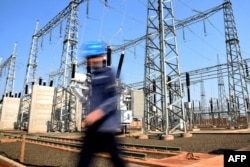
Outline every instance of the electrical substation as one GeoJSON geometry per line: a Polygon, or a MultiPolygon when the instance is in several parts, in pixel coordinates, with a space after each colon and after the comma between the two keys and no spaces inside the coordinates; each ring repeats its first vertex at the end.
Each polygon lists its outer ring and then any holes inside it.
{"type": "MultiPolygon", "coordinates": [[[[112,54],[116,53],[120,54],[119,64],[112,64],[117,67],[117,83],[121,92],[119,107],[121,111],[121,123],[123,127],[129,125],[135,120],[141,122],[143,134],[157,134],[167,137],[176,134],[187,135],[189,130],[201,127],[215,127],[248,128],[250,124],[249,97],[248,85],[249,79],[248,65],[250,60],[242,57],[233,10],[233,5],[230,0],[225,0],[219,5],[201,12],[182,20],[175,20],[172,0],[148,0],[146,34],[133,40],[117,45],[107,47],[107,67],[111,65],[112,54]],[[218,64],[190,71],[181,71],[178,52],[176,31],[186,26],[201,22],[219,11],[223,12],[224,23],[226,62],[221,64],[218,56],[218,64]],[[119,76],[123,71],[123,58],[126,54],[126,49],[143,42],[145,43],[144,68],[144,81],[133,83],[123,83],[119,76]],[[212,79],[217,79],[218,97],[209,99],[208,106],[205,96],[204,82],[212,79]],[[200,83],[200,100],[195,103],[190,94],[190,88],[196,83],[200,83]]],[[[71,0],[66,7],[41,28],[39,28],[39,21],[37,21],[31,43],[26,69],[22,92],[15,94],[14,85],[16,69],[17,49],[16,42],[8,60],[0,61],[0,72],[7,68],[7,77],[2,79],[6,81],[1,101],[0,116],[0,130],[23,130],[32,133],[63,132],[77,132],[82,130],[82,121],[88,112],[88,73],[79,72],[79,68],[86,68],[86,64],[78,57],[79,43],[78,31],[82,31],[79,27],[79,6],[84,4],[89,5],[89,0],[71,0]],[[62,45],[59,68],[49,74],[48,82],[37,76],[39,42],[44,37],[49,35],[54,28],[62,26],[62,21],[66,21],[62,45]]]]}

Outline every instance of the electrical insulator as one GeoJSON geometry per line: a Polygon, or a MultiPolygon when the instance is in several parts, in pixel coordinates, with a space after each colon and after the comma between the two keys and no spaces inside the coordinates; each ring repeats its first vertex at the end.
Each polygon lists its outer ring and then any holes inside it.
{"type": "Polygon", "coordinates": [[[124,54],[125,56],[124,51],[122,51],[121,56],[119,62],[117,71],[116,78],[119,78],[120,76],[120,74],[123,62],[124,58],[124,54]]]}
{"type": "Polygon", "coordinates": [[[245,62],[246,75],[248,78],[249,76],[248,64],[245,62]]]}
{"type": "Polygon", "coordinates": [[[50,80],[49,86],[52,87],[53,85],[53,80],[50,80]]]}
{"type": "Polygon", "coordinates": [[[76,64],[74,63],[72,63],[72,69],[71,78],[75,78],[76,64]]]}
{"type": "Polygon", "coordinates": [[[108,46],[107,49],[107,66],[111,66],[111,61],[112,63],[111,58],[111,53],[112,51],[110,46],[108,46]]]}
{"type": "Polygon", "coordinates": [[[153,92],[156,92],[156,82],[157,81],[153,80],[153,92]]]}
{"type": "Polygon", "coordinates": [[[186,74],[186,86],[189,87],[190,85],[190,79],[188,71],[186,74]]]}
{"type": "Polygon", "coordinates": [[[181,86],[182,84],[182,93],[184,93],[184,86],[182,82],[181,86]]]}
{"type": "Polygon", "coordinates": [[[39,85],[42,85],[42,78],[40,76],[39,81],[39,85]]]}
{"type": "Polygon", "coordinates": [[[212,111],[213,113],[213,101],[211,97],[210,102],[211,113],[212,111]]]}
{"type": "Polygon", "coordinates": [[[168,87],[168,89],[171,89],[172,86],[171,81],[171,77],[169,75],[167,78],[168,85],[167,83],[168,87]]]}
{"type": "Polygon", "coordinates": [[[25,87],[25,94],[28,94],[28,84],[26,84],[25,87]]]}

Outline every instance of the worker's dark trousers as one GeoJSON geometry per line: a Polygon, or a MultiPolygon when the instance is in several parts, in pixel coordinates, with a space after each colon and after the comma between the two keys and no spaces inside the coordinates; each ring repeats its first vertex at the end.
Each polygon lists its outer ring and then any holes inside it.
{"type": "Polygon", "coordinates": [[[109,152],[112,161],[116,167],[124,167],[126,166],[124,161],[119,155],[120,151],[117,146],[117,141],[116,141],[114,133],[92,132],[87,132],[86,135],[81,153],[80,154],[80,158],[79,162],[78,167],[86,167],[90,166],[91,161],[93,157],[93,154],[97,152],[109,152]]]}

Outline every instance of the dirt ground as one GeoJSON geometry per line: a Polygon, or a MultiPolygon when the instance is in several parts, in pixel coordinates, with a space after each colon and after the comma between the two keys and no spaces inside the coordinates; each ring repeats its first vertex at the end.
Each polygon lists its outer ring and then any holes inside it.
{"type": "MultiPolygon", "coordinates": [[[[124,143],[137,144],[153,145],[166,146],[181,147],[183,151],[204,153],[219,154],[223,154],[224,150],[235,150],[250,146],[250,134],[242,133],[234,133],[232,134],[193,134],[192,138],[175,137],[175,139],[170,141],[161,140],[157,139],[148,139],[144,140],[133,137],[120,138],[120,142],[124,143]]],[[[25,152],[24,165],[28,166],[59,167],[73,167],[77,165],[78,159],[78,154],[76,153],[64,151],[60,150],[37,145],[31,144],[26,143],[25,152]]],[[[21,142],[13,142],[9,143],[0,143],[0,155],[5,156],[14,160],[18,161],[20,154],[21,142]]],[[[109,167],[113,165],[107,160],[100,158],[95,158],[93,162],[93,167],[109,167]]]]}

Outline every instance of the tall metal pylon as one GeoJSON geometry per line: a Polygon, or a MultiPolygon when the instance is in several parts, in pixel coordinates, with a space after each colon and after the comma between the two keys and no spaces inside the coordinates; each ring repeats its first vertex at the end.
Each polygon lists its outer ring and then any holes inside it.
{"type": "Polygon", "coordinates": [[[5,94],[8,93],[12,94],[14,90],[14,84],[15,76],[16,60],[16,53],[17,43],[15,43],[14,46],[13,51],[11,55],[9,64],[8,68],[7,81],[6,79],[5,90],[5,94]]]}
{"type": "Polygon", "coordinates": [[[177,47],[175,27],[175,23],[172,4],[172,0],[148,0],[147,13],[146,52],[145,60],[144,91],[144,133],[148,133],[152,130],[161,134],[166,134],[164,135],[179,133],[186,133],[186,115],[184,110],[181,79],[180,76],[179,60],[177,47]],[[178,120],[177,124],[173,122],[172,120],[178,120]],[[174,130],[178,128],[178,132],[174,130]],[[172,78],[168,76],[175,76],[172,78]]]}
{"type": "MultiPolygon", "coordinates": [[[[13,49],[11,56],[6,61],[7,64],[6,65],[8,65],[8,70],[6,82],[4,92],[5,97],[6,95],[8,96],[12,96],[12,94],[14,90],[15,71],[16,65],[16,53],[17,43],[15,43],[13,49]]],[[[5,65],[5,63],[0,65],[0,69],[2,69],[2,66],[6,66],[5,65]]]]}
{"type": "Polygon", "coordinates": [[[15,129],[22,129],[27,130],[28,128],[29,115],[31,102],[31,95],[32,85],[36,84],[35,83],[36,71],[37,64],[38,44],[38,36],[34,35],[38,32],[39,27],[39,23],[37,20],[35,29],[34,34],[32,37],[32,42],[30,50],[29,57],[27,65],[25,79],[24,83],[23,87],[24,86],[21,99],[20,100],[19,111],[17,119],[17,121],[14,126],[15,129]]]}
{"type": "MultiPolygon", "coordinates": [[[[246,83],[245,78],[246,77],[244,67],[244,63],[242,59],[237,31],[233,13],[232,5],[230,1],[231,0],[225,0],[225,2],[230,2],[230,3],[226,3],[223,9],[224,15],[225,36],[226,42],[227,65],[228,69],[229,92],[229,113],[231,117],[232,121],[230,122],[235,126],[239,126],[238,118],[241,116],[247,116],[247,108],[246,99],[249,99],[249,97],[246,83]]],[[[249,125],[249,121],[248,119],[248,123],[249,125]]]]}
{"type": "Polygon", "coordinates": [[[72,0],[71,2],[70,13],[67,20],[66,30],[63,45],[63,49],[62,53],[58,79],[58,84],[55,92],[53,106],[51,121],[51,125],[52,131],[75,131],[76,125],[75,126],[76,99],[74,95],[70,91],[68,87],[70,83],[72,71],[72,64],[77,64],[78,32],[78,0],[72,0]]]}
{"type": "MultiPolygon", "coordinates": [[[[29,116],[31,101],[32,96],[31,98],[32,87],[36,82],[37,61],[38,57],[38,46],[39,38],[42,37],[50,32],[57,26],[66,18],[71,17],[72,12],[77,9],[78,5],[85,1],[83,0],[71,0],[71,1],[68,6],[67,6],[53,18],[43,27],[39,30],[39,21],[37,21],[35,31],[32,37],[32,43],[29,55],[26,72],[24,84],[24,88],[22,94],[21,100],[20,101],[19,112],[15,128],[22,129],[27,129],[28,127],[29,116]]],[[[74,26],[70,26],[70,28],[74,29],[75,27],[74,26]]],[[[71,49],[66,50],[70,52],[71,49]]],[[[70,24],[76,24],[74,23],[67,23],[70,24]]],[[[64,44],[68,42],[67,41],[65,42],[64,40],[64,44]]]]}
{"type": "Polygon", "coordinates": [[[223,74],[222,67],[220,65],[219,55],[217,55],[217,59],[218,67],[217,66],[218,73],[217,71],[218,79],[218,106],[220,110],[223,114],[221,115],[225,115],[225,113],[223,112],[227,111],[227,97],[225,89],[224,79],[223,74]]]}

